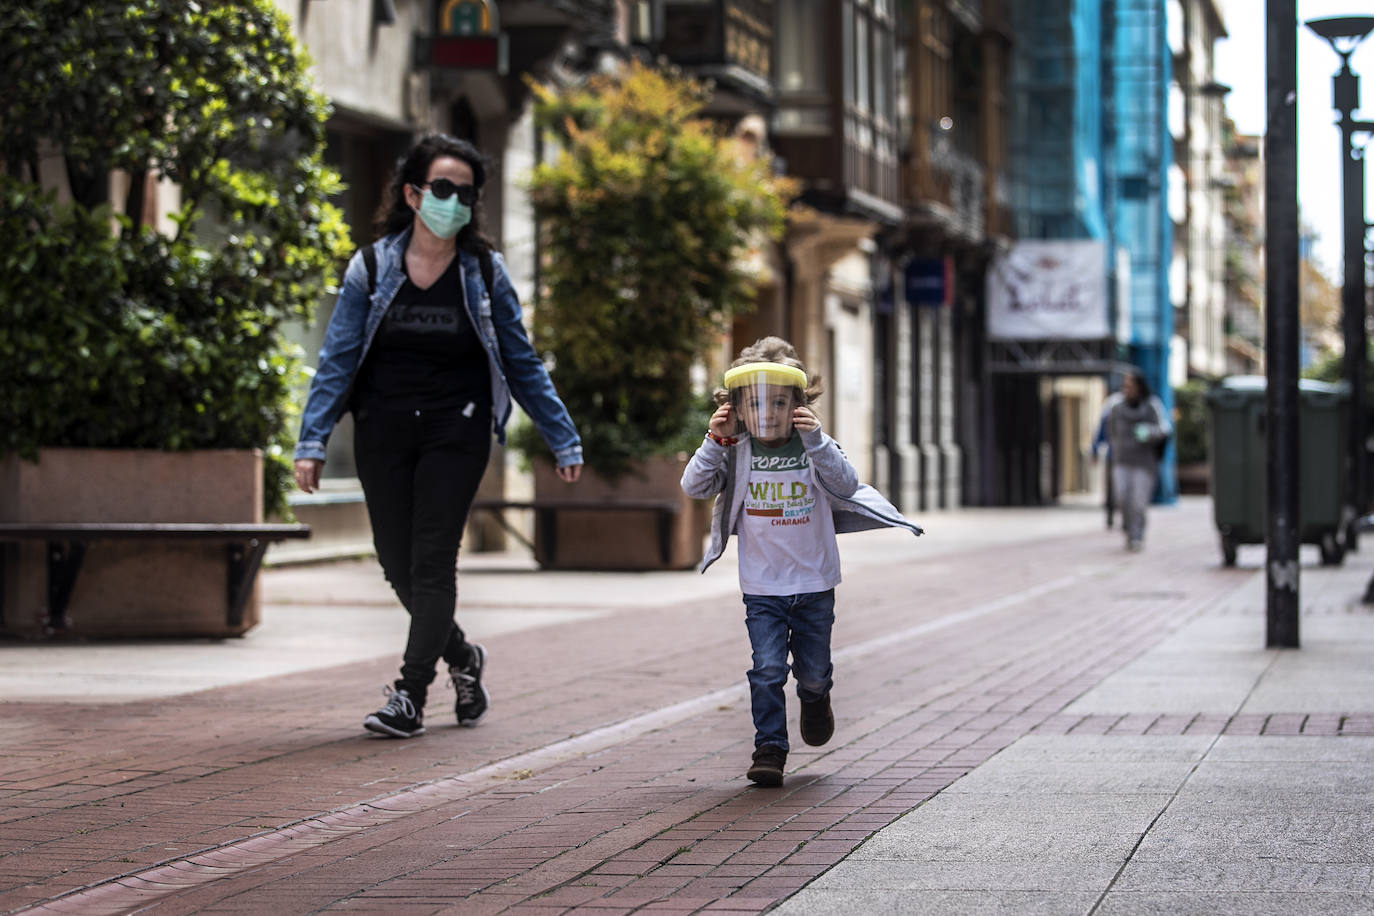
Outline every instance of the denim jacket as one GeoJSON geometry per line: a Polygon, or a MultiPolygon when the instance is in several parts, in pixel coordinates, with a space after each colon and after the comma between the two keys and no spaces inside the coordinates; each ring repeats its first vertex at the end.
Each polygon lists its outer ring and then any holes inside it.
{"type": "MultiPolygon", "coordinates": [[[[836,442],[820,430],[799,431],[803,446],[811,462],[812,477],[829,498],[836,534],[887,527],[902,527],[919,536],[923,529],[910,522],[874,488],[860,482],[855,471],[836,442]]],[[[749,436],[745,434],[735,446],[725,447],[705,440],[688,462],[681,479],[681,487],[689,497],[701,499],[715,495],[710,543],[700,567],[702,573],[722,555],[731,533],[735,530],[746,496],[752,452],[749,436]]]]}
{"type": "MultiPolygon", "coordinates": [[[[583,463],[581,440],[543,364],[530,343],[521,319],[522,310],[500,254],[493,252],[493,281],[490,296],[485,288],[476,254],[458,251],[467,313],[488,356],[491,380],[494,434],[504,444],[505,428],[512,411],[512,396],[525,410],[552,451],[558,467],[583,463]]],[[[385,314],[405,280],[403,261],[410,229],[381,239],[376,244],[376,289],[369,298],[367,270],[360,252],[354,254],[346,270],[342,287],[319,354],[319,362],[307,398],[294,458],[324,460],[330,432],[348,407],[352,386],[385,314]]]]}

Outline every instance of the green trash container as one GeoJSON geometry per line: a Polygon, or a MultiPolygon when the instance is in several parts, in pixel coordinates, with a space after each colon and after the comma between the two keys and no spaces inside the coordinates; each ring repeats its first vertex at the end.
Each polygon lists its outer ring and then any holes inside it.
{"type": "MultiPolygon", "coordinates": [[[[1211,488],[1215,522],[1220,532],[1224,565],[1234,566],[1238,544],[1264,544],[1267,532],[1266,378],[1262,376],[1232,376],[1209,388],[1211,488]]],[[[1299,542],[1318,545],[1323,565],[1339,564],[1343,559],[1342,522],[1346,481],[1344,442],[1347,428],[1348,386],[1301,379],[1299,386],[1299,542]]]]}

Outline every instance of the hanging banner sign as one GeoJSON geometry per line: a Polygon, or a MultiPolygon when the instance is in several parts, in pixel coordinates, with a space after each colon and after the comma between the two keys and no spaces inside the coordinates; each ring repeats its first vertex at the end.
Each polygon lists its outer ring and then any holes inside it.
{"type": "Polygon", "coordinates": [[[1017,242],[1009,252],[995,260],[987,273],[987,335],[992,340],[1082,340],[1111,338],[1104,245],[1097,240],[1034,240],[1017,242]]]}

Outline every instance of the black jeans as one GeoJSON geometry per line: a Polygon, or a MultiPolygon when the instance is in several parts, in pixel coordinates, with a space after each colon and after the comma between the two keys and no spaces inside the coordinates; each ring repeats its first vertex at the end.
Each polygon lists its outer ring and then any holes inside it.
{"type": "Polygon", "coordinates": [[[466,417],[459,411],[393,411],[364,408],[355,416],[355,460],[372,526],[374,543],[384,574],[411,618],[398,687],[407,690],[418,707],[423,706],[440,658],[452,666],[469,660],[465,636],[455,621],[457,555],[465,522],[490,455],[491,423],[489,405],[466,417]]]}

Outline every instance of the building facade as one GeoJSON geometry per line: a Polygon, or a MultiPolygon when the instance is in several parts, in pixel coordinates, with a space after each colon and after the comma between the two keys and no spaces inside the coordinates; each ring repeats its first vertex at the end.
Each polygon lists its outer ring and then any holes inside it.
{"type": "Polygon", "coordinates": [[[1215,43],[1227,35],[1214,0],[1168,0],[1168,24],[1172,71],[1169,99],[1169,130],[1173,146],[1168,185],[1169,213],[1173,228],[1169,286],[1176,322],[1170,383],[1178,386],[1192,377],[1218,378],[1227,372],[1226,284],[1225,277],[1227,158],[1225,143],[1224,98],[1228,88],[1216,81],[1213,68],[1215,43]]]}
{"type": "Polygon", "coordinates": [[[1000,3],[922,0],[902,7],[899,29],[899,115],[904,219],[899,228],[883,236],[877,264],[879,292],[874,370],[879,402],[879,478],[903,509],[919,511],[985,501],[977,468],[987,455],[984,416],[989,400],[988,381],[983,370],[982,283],[990,256],[1011,230],[1006,185],[1006,76],[1010,42],[1000,3]]]}
{"type": "MultiPolygon", "coordinates": [[[[522,297],[533,302],[538,235],[519,180],[544,153],[529,115],[527,79],[572,80],[635,55],[668,61],[714,86],[708,114],[748,155],[766,157],[802,187],[783,238],[749,253],[759,280],[756,307],[723,337],[708,376],[755,338],[771,333],[790,339],[828,384],[821,414],[865,478],[910,512],[965,505],[1040,503],[1101,484],[1089,452],[1106,380],[1128,364],[1141,367],[1167,405],[1174,336],[1185,339],[1193,374],[1220,374],[1236,358],[1226,332],[1245,328],[1226,239],[1234,236],[1235,195],[1227,189],[1220,88],[1211,80],[1210,47],[1225,32],[1210,0],[394,0],[307,0],[283,5],[314,59],[319,87],[336,105],[329,127],[329,158],[350,185],[344,207],[359,243],[366,242],[389,166],[419,132],[436,128],[475,140],[498,164],[485,201],[487,228],[506,252],[522,297]],[[1089,342],[995,340],[988,333],[986,282],[990,266],[1020,240],[1095,240],[1101,244],[1112,332],[1089,342]],[[454,21],[490,45],[445,44],[454,21]]],[[[352,513],[354,533],[366,531],[344,425],[331,442],[325,489],[308,511],[352,513]]],[[[509,461],[499,459],[483,489],[515,496],[526,483],[509,461]]],[[[315,352],[331,305],[323,302],[316,326],[301,335],[306,351],[315,352]]]]}
{"type": "Polygon", "coordinates": [[[1225,192],[1226,228],[1224,274],[1226,305],[1226,374],[1264,374],[1264,322],[1262,306],[1264,296],[1263,241],[1264,213],[1263,145],[1262,137],[1238,134],[1229,119],[1226,123],[1226,155],[1225,192]]]}

